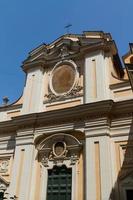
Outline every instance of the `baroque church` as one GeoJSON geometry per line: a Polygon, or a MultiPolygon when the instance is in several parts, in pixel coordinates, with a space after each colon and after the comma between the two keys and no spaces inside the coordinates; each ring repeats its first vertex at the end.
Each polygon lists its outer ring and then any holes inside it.
{"type": "Polygon", "coordinates": [[[88,31],[81,34],[65,34],[49,44],[43,44],[31,51],[22,65],[22,69],[25,73],[26,79],[22,95],[17,101],[9,105],[6,100],[4,104],[0,106],[0,200],[87,200],[129,200],[133,199],[133,100],[133,95],[127,71],[123,66],[129,64],[133,63],[133,59],[132,44],[130,44],[130,51],[123,56],[123,65],[119,56],[116,44],[109,33],[99,32],[90,32],[88,31]]]}

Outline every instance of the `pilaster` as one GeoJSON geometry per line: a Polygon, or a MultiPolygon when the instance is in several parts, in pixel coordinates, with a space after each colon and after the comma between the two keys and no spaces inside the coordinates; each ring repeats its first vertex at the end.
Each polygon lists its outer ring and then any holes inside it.
{"type": "Polygon", "coordinates": [[[17,133],[16,140],[15,156],[14,157],[13,167],[11,177],[11,182],[9,188],[9,196],[10,198],[14,198],[15,196],[20,200],[29,200],[30,187],[31,183],[31,179],[33,167],[34,157],[33,158],[34,154],[33,133],[33,130],[30,130],[23,132],[20,131],[17,133]]]}
{"type": "Polygon", "coordinates": [[[108,57],[105,57],[105,55],[103,51],[102,50],[94,53],[88,54],[85,59],[85,71],[84,75],[85,79],[84,83],[85,91],[85,98],[84,102],[87,103],[95,101],[104,100],[109,98],[109,81],[108,77],[109,71],[109,64],[108,57]]]}
{"type": "Polygon", "coordinates": [[[113,187],[112,172],[111,154],[111,147],[110,140],[109,136],[103,136],[101,137],[100,138],[100,142],[99,140],[100,146],[100,165],[101,181],[101,200],[110,200],[110,196],[112,193],[113,187]]]}
{"type": "Polygon", "coordinates": [[[38,112],[42,111],[43,103],[43,98],[44,86],[43,81],[44,83],[43,68],[41,67],[37,67],[32,69],[27,72],[27,77],[26,84],[24,90],[24,96],[23,105],[21,113],[24,114],[36,112],[38,112]]]}
{"type": "Polygon", "coordinates": [[[95,174],[95,160],[94,149],[95,151],[94,147],[94,143],[92,139],[90,138],[86,138],[85,141],[85,200],[96,200],[96,186],[95,179],[96,181],[95,174]]]}

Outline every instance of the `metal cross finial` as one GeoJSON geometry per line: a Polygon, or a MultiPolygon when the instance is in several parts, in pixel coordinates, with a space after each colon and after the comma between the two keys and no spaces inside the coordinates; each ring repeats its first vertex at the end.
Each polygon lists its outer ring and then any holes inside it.
{"type": "Polygon", "coordinates": [[[64,27],[66,30],[67,34],[71,33],[70,32],[70,28],[72,25],[73,24],[69,24],[64,27]]]}

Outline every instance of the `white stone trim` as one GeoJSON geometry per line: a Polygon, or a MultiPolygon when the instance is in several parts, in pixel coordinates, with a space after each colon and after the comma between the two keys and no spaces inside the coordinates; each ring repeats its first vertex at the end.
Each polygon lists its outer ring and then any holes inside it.
{"type": "Polygon", "coordinates": [[[40,200],[46,200],[47,196],[47,186],[48,176],[48,172],[47,168],[46,168],[43,166],[41,166],[41,192],[40,190],[41,194],[40,200]]]}
{"type": "Polygon", "coordinates": [[[84,84],[85,94],[84,93],[85,97],[84,103],[88,103],[100,100],[109,99],[110,94],[109,85],[109,80],[108,76],[109,72],[108,71],[109,66],[109,62],[108,58],[107,58],[102,50],[101,50],[94,53],[89,53],[91,54],[86,55],[85,62],[84,78],[85,78],[84,84]],[[96,81],[95,86],[96,84],[96,93],[97,95],[94,99],[93,94],[93,84],[94,86],[93,79],[93,60],[95,60],[96,64],[96,81]]]}
{"type": "Polygon", "coordinates": [[[95,153],[94,142],[92,138],[86,138],[85,143],[85,200],[96,200],[96,183],[95,179],[96,181],[95,172],[95,153]]]}
{"type": "Polygon", "coordinates": [[[21,114],[33,113],[42,111],[43,103],[44,85],[43,87],[44,79],[44,69],[40,66],[37,67],[28,71],[26,83],[26,85],[24,89],[23,101],[23,105],[21,110],[21,114]]]}
{"type": "Polygon", "coordinates": [[[49,85],[52,92],[54,94],[57,96],[61,96],[70,92],[77,83],[79,78],[79,73],[77,67],[77,66],[74,61],[70,60],[64,60],[59,62],[54,66],[54,67],[52,71],[50,72],[49,81],[49,85]],[[54,70],[60,66],[64,64],[65,64],[65,63],[73,67],[75,71],[75,79],[73,84],[69,91],[68,91],[64,93],[59,94],[61,93],[58,94],[56,91],[55,93],[55,90],[53,88],[52,83],[52,79],[54,70]]]}
{"type": "Polygon", "coordinates": [[[29,194],[29,200],[34,200],[35,195],[36,191],[36,182],[37,170],[38,164],[36,160],[38,153],[37,148],[36,150],[34,146],[33,149],[34,147],[34,152],[33,163],[32,170],[31,183],[29,192],[30,196],[29,194]]]}
{"type": "Polygon", "coordinates": [[[21,178],[19,194],[19,199],[22,200],[29,200],[30,190],[31,178],[32,172],[33,160],[34,146],[32,145],[26,145],[22,147],[25,149],[24,160],[21,178]]]}
{"type": "MultiPolygon", "coordinates": [[[[77,167],[77,163],[74,165],[70,165],[68,160],[67,162],[66,160],[65,164],[62,165],[64,165],[68,168],[71,168],[72,170],[72,185],[71,196],[71,200],[76,200],[77,198],[77,194],[78,182],[77,167]]],[[[42,168],[41,173],[41,198],[39,199],[43,200],[46,200],[47,196],[47,188],[48,174],[48,170],[53,168],[56,165],[52,164],[51,165],[50,167],[43,167],[45,166],[41,165],[42,168]]]]}
{"type": "Polygon", "coordinates": [[[112,180],[112,173],[111,156],[110,143],[109,138],[108,136],[105,136],[101,137],[99,142],[100,146],[100,164],[101,180],[101,199],[104,200],[108,200],[110,199],[110,195],[112,191],[113,185],[114,187],[112,180]]]}

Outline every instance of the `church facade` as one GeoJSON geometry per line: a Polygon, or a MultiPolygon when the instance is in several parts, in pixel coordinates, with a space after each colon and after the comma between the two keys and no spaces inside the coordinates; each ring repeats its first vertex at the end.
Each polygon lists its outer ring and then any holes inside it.
{"type": "MultiPolygon", "coordinates": [[[[133,195],[133,122],[132,111],[133,113],[133,96],[130,84],[126,70],[123,68],[116,45],[110,34],[102,32],[83,32],[83,34],[72,34],[64,35],[47,45],[41,45],[29,53],[28,57],[23,63],[22,68],[26,75],[26,80],[22,96],[15,102],[11,104],[5,104],[0,107],[0,199],[36,200],[131,200],[133,195]]],[[[133,62],[133,54],[130,50],[123,58],[124,63],[129,64],[133,62]]]]}

